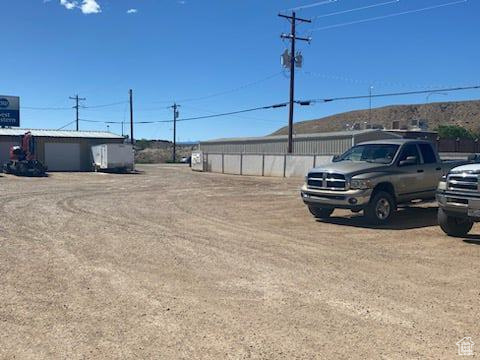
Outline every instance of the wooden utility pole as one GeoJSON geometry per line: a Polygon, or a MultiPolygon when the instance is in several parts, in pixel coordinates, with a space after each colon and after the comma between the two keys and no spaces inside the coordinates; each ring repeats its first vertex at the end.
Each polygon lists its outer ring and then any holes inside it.
{"type": "Polygon", "coordinates": [[[181,106],[174,103],[173,107],[172,105],[173,113],[173,145],[172,158],[172,162],[175,163],[176,161],[176,125],[177,119],[179,114],[178,109],[181,106]]]}
{"type": "Polygon", "coordinates": [[[279,18],[280,17],[288,19],[291,23],[291,34],[282,34],[281,37],[283,39],[290,39],[291,43],[290,66],[290,89],[289,112],[289,119],[288,146],[288,153],[293,153],[293,123],[294,119],[295,89],[295,71],[296,53],[295,55],[296,47],[296,40],[311,42],[311,38],[299,37],[296,36],[296,23],[299,22],[311,23],[311,20],[299,18],[296,17],[296,13],[292,11],[292,15],[287,15],[279,14],[279,18]]]}
{"type": "MultiPolygon", "coordinates": [[[[133,91],[131,88],[129,91],[130,113],[130,136],[131,144],[134,145],[134,124],[133,105],[133,91]]],[[[122,124],[122,133],[123,131],[123,122],[122,124]]]]}
{"type": "Polygon", "coordinates": [[[80,98],[78,94],[74,97],[68,97],[72,100],[74,100],[76,101],[76,105],[72,107],[76,109],[76,131],[79,131],[79,107],[80,107],[79,103],[80,101],[84,101],[87,99],[85,98],[80,98]]]}

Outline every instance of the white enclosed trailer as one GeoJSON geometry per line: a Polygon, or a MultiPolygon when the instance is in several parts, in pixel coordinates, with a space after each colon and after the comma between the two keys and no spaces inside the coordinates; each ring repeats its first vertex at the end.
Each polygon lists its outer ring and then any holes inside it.
{"type": "Polygon", "coordinates": [[[100,170],[130,171],[134,169],[134,152],[132,144],[103,144],[101,145],[92,146],[93,167],[95,171],[100,170]]]}

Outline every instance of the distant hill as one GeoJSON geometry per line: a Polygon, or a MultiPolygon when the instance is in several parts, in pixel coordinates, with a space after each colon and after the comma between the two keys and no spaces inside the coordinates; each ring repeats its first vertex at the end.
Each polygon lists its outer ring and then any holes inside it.
{"type": "MultiPolygon", "coordinates": [[[[396,105],[372,109],[371,114],[371,120],[369,110],[361,110],[348,112],[313,120],[299,122],[294,125],[294,133],[299,134],[317,133],[346,130],[349,129],[363,129],[370,124],[372,127],[390,129],[407,129],[422,123],[427,124],[429,130],[434,130],[440,125],[459,125],[478,133],[480,132],[480,100],[473,101],[451,102],[446,102],[412,105],[396,105]]],[[[271,135],[284,135],[288,134],[288,127],[282,127],[271,135]]]]}
{"type": "MultiPolygon", "coordinates": [[[[151,140],[141,139],[136,141],[135,149],[136,147],[135,159],[137,163],[164,163],[172,159],[173,143],[167,140],[151,140]]],[[[190,156],[193,151],[198,148],[198,143],[194,142],[183,142],[181,143],[177,143],[176,151],[177,161],[184,157],[190,156]]]]}

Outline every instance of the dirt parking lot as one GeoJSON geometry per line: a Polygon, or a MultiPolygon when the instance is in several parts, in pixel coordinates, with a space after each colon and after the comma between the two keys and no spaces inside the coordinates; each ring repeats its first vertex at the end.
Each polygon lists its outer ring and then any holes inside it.
{"type": "MultiPolygon", "coordinates": [[[[446,237],[436,225],[436,207],[426,206],[402,210],[390,227],[378,229],[367,226],[360,216],[338,210],[329,222],[316,222],[301,203],[298,190],[302,180],[244,177],[191,172],[188,168],[164,165],[140,167],[145,173],[137,175],[54,173],[48,178],[39,179],[4,176],[0,178],[2,192],[0,234],[0,358],[35,359],[364,359],[456,358],[456,342],[466,336],[478,343],[477,358],[480,351],[480,237],[457,239],[446,237]]],[[[480,226],[476,225],[471,233],[480,234],[480,226]]]]}

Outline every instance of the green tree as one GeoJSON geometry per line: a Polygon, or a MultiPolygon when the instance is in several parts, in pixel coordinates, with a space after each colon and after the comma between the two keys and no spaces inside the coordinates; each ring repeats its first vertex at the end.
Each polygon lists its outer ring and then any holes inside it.
{"type": "Polygon", "coordinates": [[[136,141],[135,145],[138,151],[139,150],[143,150],[149,147],[151,141],[145,139],[141,139],[136,141]]]}
{"type": "Polygon", "coordinates": [[[453,138],[468,139],[472,139],[476,138],[476,135],[471,131],[463,127],[456,125],[440,125],[437,130],[438,134],[440,138],[448,138],[452,139],[453,138]]]}

